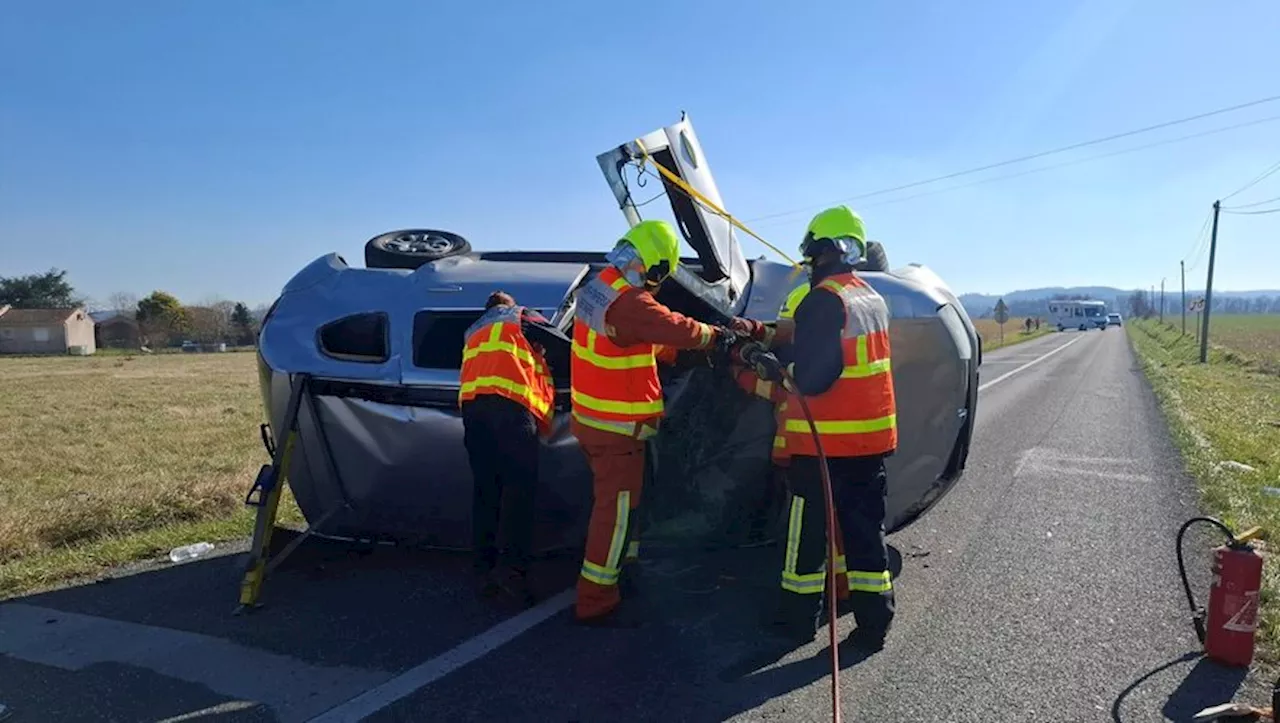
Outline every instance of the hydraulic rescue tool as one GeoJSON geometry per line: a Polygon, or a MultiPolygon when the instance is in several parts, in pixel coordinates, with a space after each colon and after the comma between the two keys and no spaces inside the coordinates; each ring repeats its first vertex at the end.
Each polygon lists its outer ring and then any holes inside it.
{"type": "Polygon", "coordinates": [[[825,502],[826,532],[826,588],[831,675],[832,721],[840,723],[841,717],[839,690],[839,658],[837,634],[837,606],[834,562],[837,555],[835,540],[836,521],[832,485],[827,460],[805,397],[799,391],[793,378],[780,361],[759,342],[751,341],[734,346],[731,352],[731,359],[750,368],[761,378],[782,378],[789,391],[795,394],[804,416],[808,422],[818,456],[825,502]]]}
{"type": "Polygon", "coordinates": [[[1177,559],[1181,578],[1192,614],[1192,620],[1197,636],[1209,658],[1228,666],[1247,667],[1253,661],[1263,560],[1250,542],[1261,534],[1261,528],[1255,526],[1237,535],[1222,521],[1209,517],[1195,517],[1184,523],[1177,534],[1177,559]],[[1212,579],[1207,611],[1196,604],[1187,576],[1183,555],[1183,539],[1187,530],[1196,523],[1208,524],[1218,528],[1227,538],[1227,542],[1213,549],[1212,579]]]}

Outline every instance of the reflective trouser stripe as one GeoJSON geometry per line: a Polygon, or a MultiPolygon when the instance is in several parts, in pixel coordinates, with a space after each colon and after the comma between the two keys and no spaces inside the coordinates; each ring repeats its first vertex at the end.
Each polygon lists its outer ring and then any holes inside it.
{"type": "Polygon", "coordinates": [[[890,572],[886,570],[877,572],[855,571],[849,571],[847,574],[849,582],[849,591],[854,592],[863,592],[880,593],[887,592],[892,589],[892,582],[890,572]]]}
{"type": "Polygon", "coordinates": [[[793,496],[790,510],[787,543],[781,580],[781,587],[786,590],[801,594],[820,593],[824,590],[825,572],[821,571],[802,575],[796,572],[803,522],[803,516],[805,501],[803,497],[793,496]]]}
{"type": "Polygon", "coordinates": [[[630,509],[630,492],[625,490],[618,493],[615,512],[615,522],[608,555],[604,566],[594,563],[584,558],[580,575],[589,581],[602,585],[616,585],[619,575],[619,563],[626,545],[627,528],[630,509]]]}
{"type": "Polygon", "coordinates": [[[624,559],[628,561],[637,559],[639,556],[640,543],[636,539],[628,543],[626,555],[624,559]]]}
{"type": "Polygon", "coordinates": [[[635,422],[624,422],[600,419],[586,415],[575,410],[571,412],[573,418],[585,426],[604,431],[643,440],[653,437],[658,433],[656,427],[635,422]]]}

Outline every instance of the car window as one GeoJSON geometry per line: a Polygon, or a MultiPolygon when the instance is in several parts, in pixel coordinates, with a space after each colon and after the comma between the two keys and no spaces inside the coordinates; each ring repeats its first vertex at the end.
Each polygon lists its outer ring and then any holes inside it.
{"type": "Polygon", "coordinates": [[[334,359],[364,363],[383,363],[389,359],[388,320],[385,313],[377,312],[368,312],[349,316],[330,322],[322,327],[317,334],[319,347],[322,353],[334,359]]]}
{"type": "Polygon", "coordinates": [[[434,369],[461,369],[465,332],[484,312],[480,309],[468,310],[426,310],[415,313],[413,329],[413,366],[434,369]]]}

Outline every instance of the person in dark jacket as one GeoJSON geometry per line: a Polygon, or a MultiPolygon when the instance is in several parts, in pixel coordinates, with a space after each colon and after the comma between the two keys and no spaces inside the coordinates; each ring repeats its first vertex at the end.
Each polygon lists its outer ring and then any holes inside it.
{"type": "Polygon", "coordinates": [[[459,402],[464,426],[464,440],[474,480],[472,515],[475,571],[484,579],[482,591],[487,596],[504,590],[531,605],[537,600],[527,578],[531,559],[535,494],[538,481],[539,438],[548,435],[554,410],[554,387],[546,357],[548,337],[565,338],[538,311],[518,306],[511,296],[498,290],[487,299],[484,313],[466,332],[460,380],[459,402]],[[500,566],[497,540],[500,523],[507,541],[500,566]],[[504,491],[511,498],[507,516],[500,516],[504,491]]]}
{"type": "Polygon", "coordinates": [[[866,252],[862,220],[847,207],[840,206],[820,212],[812,221],[800,249],[811,272],[811,290],[797,306],[789,370],[814,419],[813,426],[800,412],[798,402],[790,401],[780,431],[791,454],[789,476],[792,500],[781,578],[781,599],[772,630],[797,642],[811,641],[817,630],[825,596],[827,544],[824,494],[814,429],[821,440],[830,473],[842,551],[838,549],[834,565],[838,583],[843,578],[858,626],[846,642],[859,648],[880,649],[894,616],[894,597],[884,534],[886,507],[885,459],[897,448],[896,405],[890,364],[889,313],[884,299],[854,273],[854,263],[866,252]]]}

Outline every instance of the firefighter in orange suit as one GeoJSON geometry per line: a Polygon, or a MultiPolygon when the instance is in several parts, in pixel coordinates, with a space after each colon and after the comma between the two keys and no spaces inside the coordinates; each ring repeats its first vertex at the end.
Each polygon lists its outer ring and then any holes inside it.
{"type": "Polygon", "coordinates": [[[554,402],[554,389],[543,346],[536,341],[538,330],[559,334],[537,311],[519,306],[510,295],[497,291],[488,298],[483,315],[466,330],[459,397],[464,427],[464,440],[474,481],[472,512],[474,563],[476,572],[484,578],[483,591],[486,595],[505,590],[530,605],[536,601],[527,579],[532,546],[535,493],[538,477],[539,438],[549,434],[554,402]],[[508,543],[499,566],[496,538],[500,522],[508,543]],[[499,519],[504,489],[512,498],[508,514],[499,519]]]}
{"type": "MultiPolygon", "coordinates": [[[[810,272],[810,291],[796,308],[790,370],[798,391],[805,396],[829,465],[844,561],[835,560],[836,572],[844,572],[857,626],[846,642],[854,647],[873,651],[881,648],[894,616],[894,596],[884,535],[886,484],[885,460],[897,447],[896,406],[890,362],[889,313],[884,299],[854,273],[853,265],[865,252],[865,234],[861,219],[850,208],[840,206],[822,211],[812,219],[800,249],[810,272]]],[[[793,492],[781,574],[781,602],[773,621],[775,633],[797,642],[811,642],[820,622],[826,576],[825,512],[819,460],[810,425],[796,405],[789,402],[780,427],[790,459],[788,478],[793,492]]],[[[764,369],[762,381],[777,383],[776,375],[764,369]]]]}
{"type": "Polygon", "coordinates": [[[634,513],[639,504],[644,474],[645,440],[655,435],[664,409],[657,362],[675,363],[678,350],[706,351],[731,345],[740,335],[761,338],[766,331],[762,323],[734,318],[730,329],[715,327],[670,310],[652,295],[679,264],[679,242],[674,228],[664,221],[649,220],[632,227],[607,255],[608,265],[577,292],[571,356],[572,404],[572,430],[592,470],[594,500],[587,534],[585,554],[577,584],[575,620],[588,625],[631,626],[640,622],[633,614],[618,613],[621,600],[618,583],[623,564],[637,558],[639,543],[628,534],[634,527],[634,513]]]}

